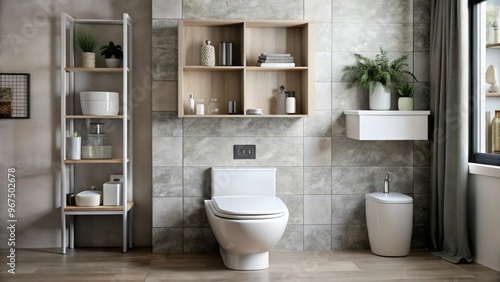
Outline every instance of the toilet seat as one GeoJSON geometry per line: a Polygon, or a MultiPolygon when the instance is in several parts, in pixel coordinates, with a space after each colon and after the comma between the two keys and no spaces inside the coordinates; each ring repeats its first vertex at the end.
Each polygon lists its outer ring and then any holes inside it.
{"type": "Polygon", "coordinates": [[[279,198],[270,196],[214,196],[211,201],[208,201],[210,209],[216,216],[229,219],[267,219],[280,217],[286,214],[288,210],[285,204],[279,198]]]}

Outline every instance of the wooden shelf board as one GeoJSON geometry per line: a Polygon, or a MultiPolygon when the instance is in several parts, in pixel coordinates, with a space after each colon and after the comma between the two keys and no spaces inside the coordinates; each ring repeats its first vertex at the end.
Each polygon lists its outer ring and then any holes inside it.
{"type": "Polygon", "coordinates": [[[495,43],[491,44],[487,44],[486,47],[487,48],[500,48],[500,43],[495,43]]]}
{"type": "Polygon", "coordinates": [[[248,71],[301,71],[308,70],[308,67],[267,67],[249,66],[245,68],[248,71]]]}
{"type": "MultiPolygon", "coordinates": [[[[65,118],[70,119],[123,119],[124,116],[122,115],[66,115],[65,118]]],[[[129,114],[128,116],[127,114],[127,120],[131,119],[130,118],[129,114]]]]}
{"type": "MultiPolygon", "coordinates": [[[[69,164],[73,164],[71,163],[78,164],[108,164],[119,163],[123,163],[123,158],[112,158],[110,159],[91,159],[71,160],[64,160],[64,163],[69,164]]],[[[128,157],[127,159],[127,163],[129,161],[128,157]]]]}
{"type": "MultiPolygon", "coordinates": [[[[65,212],[76,212],[78,211],[89,212],[96,211],[94,212],[111,211],[123,211],[123,205],[117,206],[104,206],[100,205],[102,206],[90,207],[70,206],[66,206],[64,209],[65,212]]],[[[131,202],[127,202],[127,211],[129,211],[134,205],[134,201],[129,201],[131,202]]]]}
{"type": "MultiPolygon", "coordinates": [[[[99,73],[121,73],[123,72],[123,68],[92,68],[72,67],[67,67],[64,69],[68,72],[80,72],[99,73]]],[[[129,72],[129,70],[127,67],[127,72],[129,72]]]]}
{"type": "Polygon", "coordinates": [[[245,68],[242,66],[187,66],[183,67],[184,72],[185,71],[227,71],[242,70],[245,68]]]}
{"type": "Polygon", "coordinates": [[[309,117],[309,115],[305,114],[284,115],[278,115],[274,114],[268,115],[250,115],[237,114],[233,115],[181,115],[178,117],[189,118],[273,118],[277,117],[282,118],[296,118],[309,117]]]}
{"type": "Polygon", "coordinates": [[[486,93],[486,97],[500,97],[500,93],[486,93]]]}

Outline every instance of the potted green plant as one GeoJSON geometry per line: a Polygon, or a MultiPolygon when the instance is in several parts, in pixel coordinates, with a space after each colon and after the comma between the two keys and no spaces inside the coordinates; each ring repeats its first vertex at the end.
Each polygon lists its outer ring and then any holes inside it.
{"type": "Polygon", "coordinates": [[[414,94],[413,89],[413,85],[405,81],[405,82],[399,85],[398,86],[397,90],[400,97],[399,96],[398,103],[398,109],[401,111],[412,111],[413,109],[413,96],[414,94]]]}
{"type": "Polygon", "coordinates": [[[82,51],[82,67],[87,68],[95,68],[95,55],[94,50],[96,45],[97,39],[94,32],[91,28],[87,27],[83,27],[78,31],[76,39],[76,43],[82,51]]]}
{"type": "Polygon", "coordinates": [[[101,54],[105,57],[106,65],[109,68],[116,68],[120,67],[120,63],[122,58],[123,58],[123,54],[122,47],[119,45],[115,45],[113,41],[110,41],[108,45],[104,45],[100,48],[101,54]]]}
{"type": "Polygon", "coordinates": [[[348,87],[358,86],[369,92],[369,104],[371,110],[389,110],[391,99],[391,88],[394,84],[399,85],[406,81],[408,75],[417,80],[413,73],[404,69],[408,65],[406,61],[408,57],[406,54],[391,62],[386,51],[380,46],[380,53],[376,55],[374,60],[357,53],[353,53],[358,61],[353,65],[347,66],[343,68],[344,73],[341,80],[348,82],[348,87]]]}

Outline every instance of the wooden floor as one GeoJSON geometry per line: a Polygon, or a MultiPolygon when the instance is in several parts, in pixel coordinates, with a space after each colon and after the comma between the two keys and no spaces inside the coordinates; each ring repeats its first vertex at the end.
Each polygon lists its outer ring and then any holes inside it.
{"type": "Polygon", "coordinates": [[[69,250],[66,255],[59,254],[57,249],[16,250],[16,274],[9,274],[6,267],[7,253],[6,249],[0,250],[1,262],[0,282],[13,281],[255,281],[259,282],[272,281],[496,281],[500,281],[500,273],[478,264],[451,264],[420,250],[412,251],[408,257],[396,258],[388,258],[376,256],[367,251],[296,252],[286,253],[271,253],[269,269],[259,271],[233,271],[225,268],[218,254],[178,254],[174,255],[152,254],[150,249],[134,249],[126,254],[117,249],[90,249],[69,250]]]}

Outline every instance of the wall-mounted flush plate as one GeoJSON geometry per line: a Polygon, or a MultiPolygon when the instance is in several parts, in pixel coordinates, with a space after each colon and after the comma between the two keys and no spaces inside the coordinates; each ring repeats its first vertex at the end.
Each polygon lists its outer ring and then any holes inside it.
{"type": "Polygon", "coordinates": [[[234,159],[256,159],[256,145],[234,145],[233,148],[233,153],[234,159]]]}

